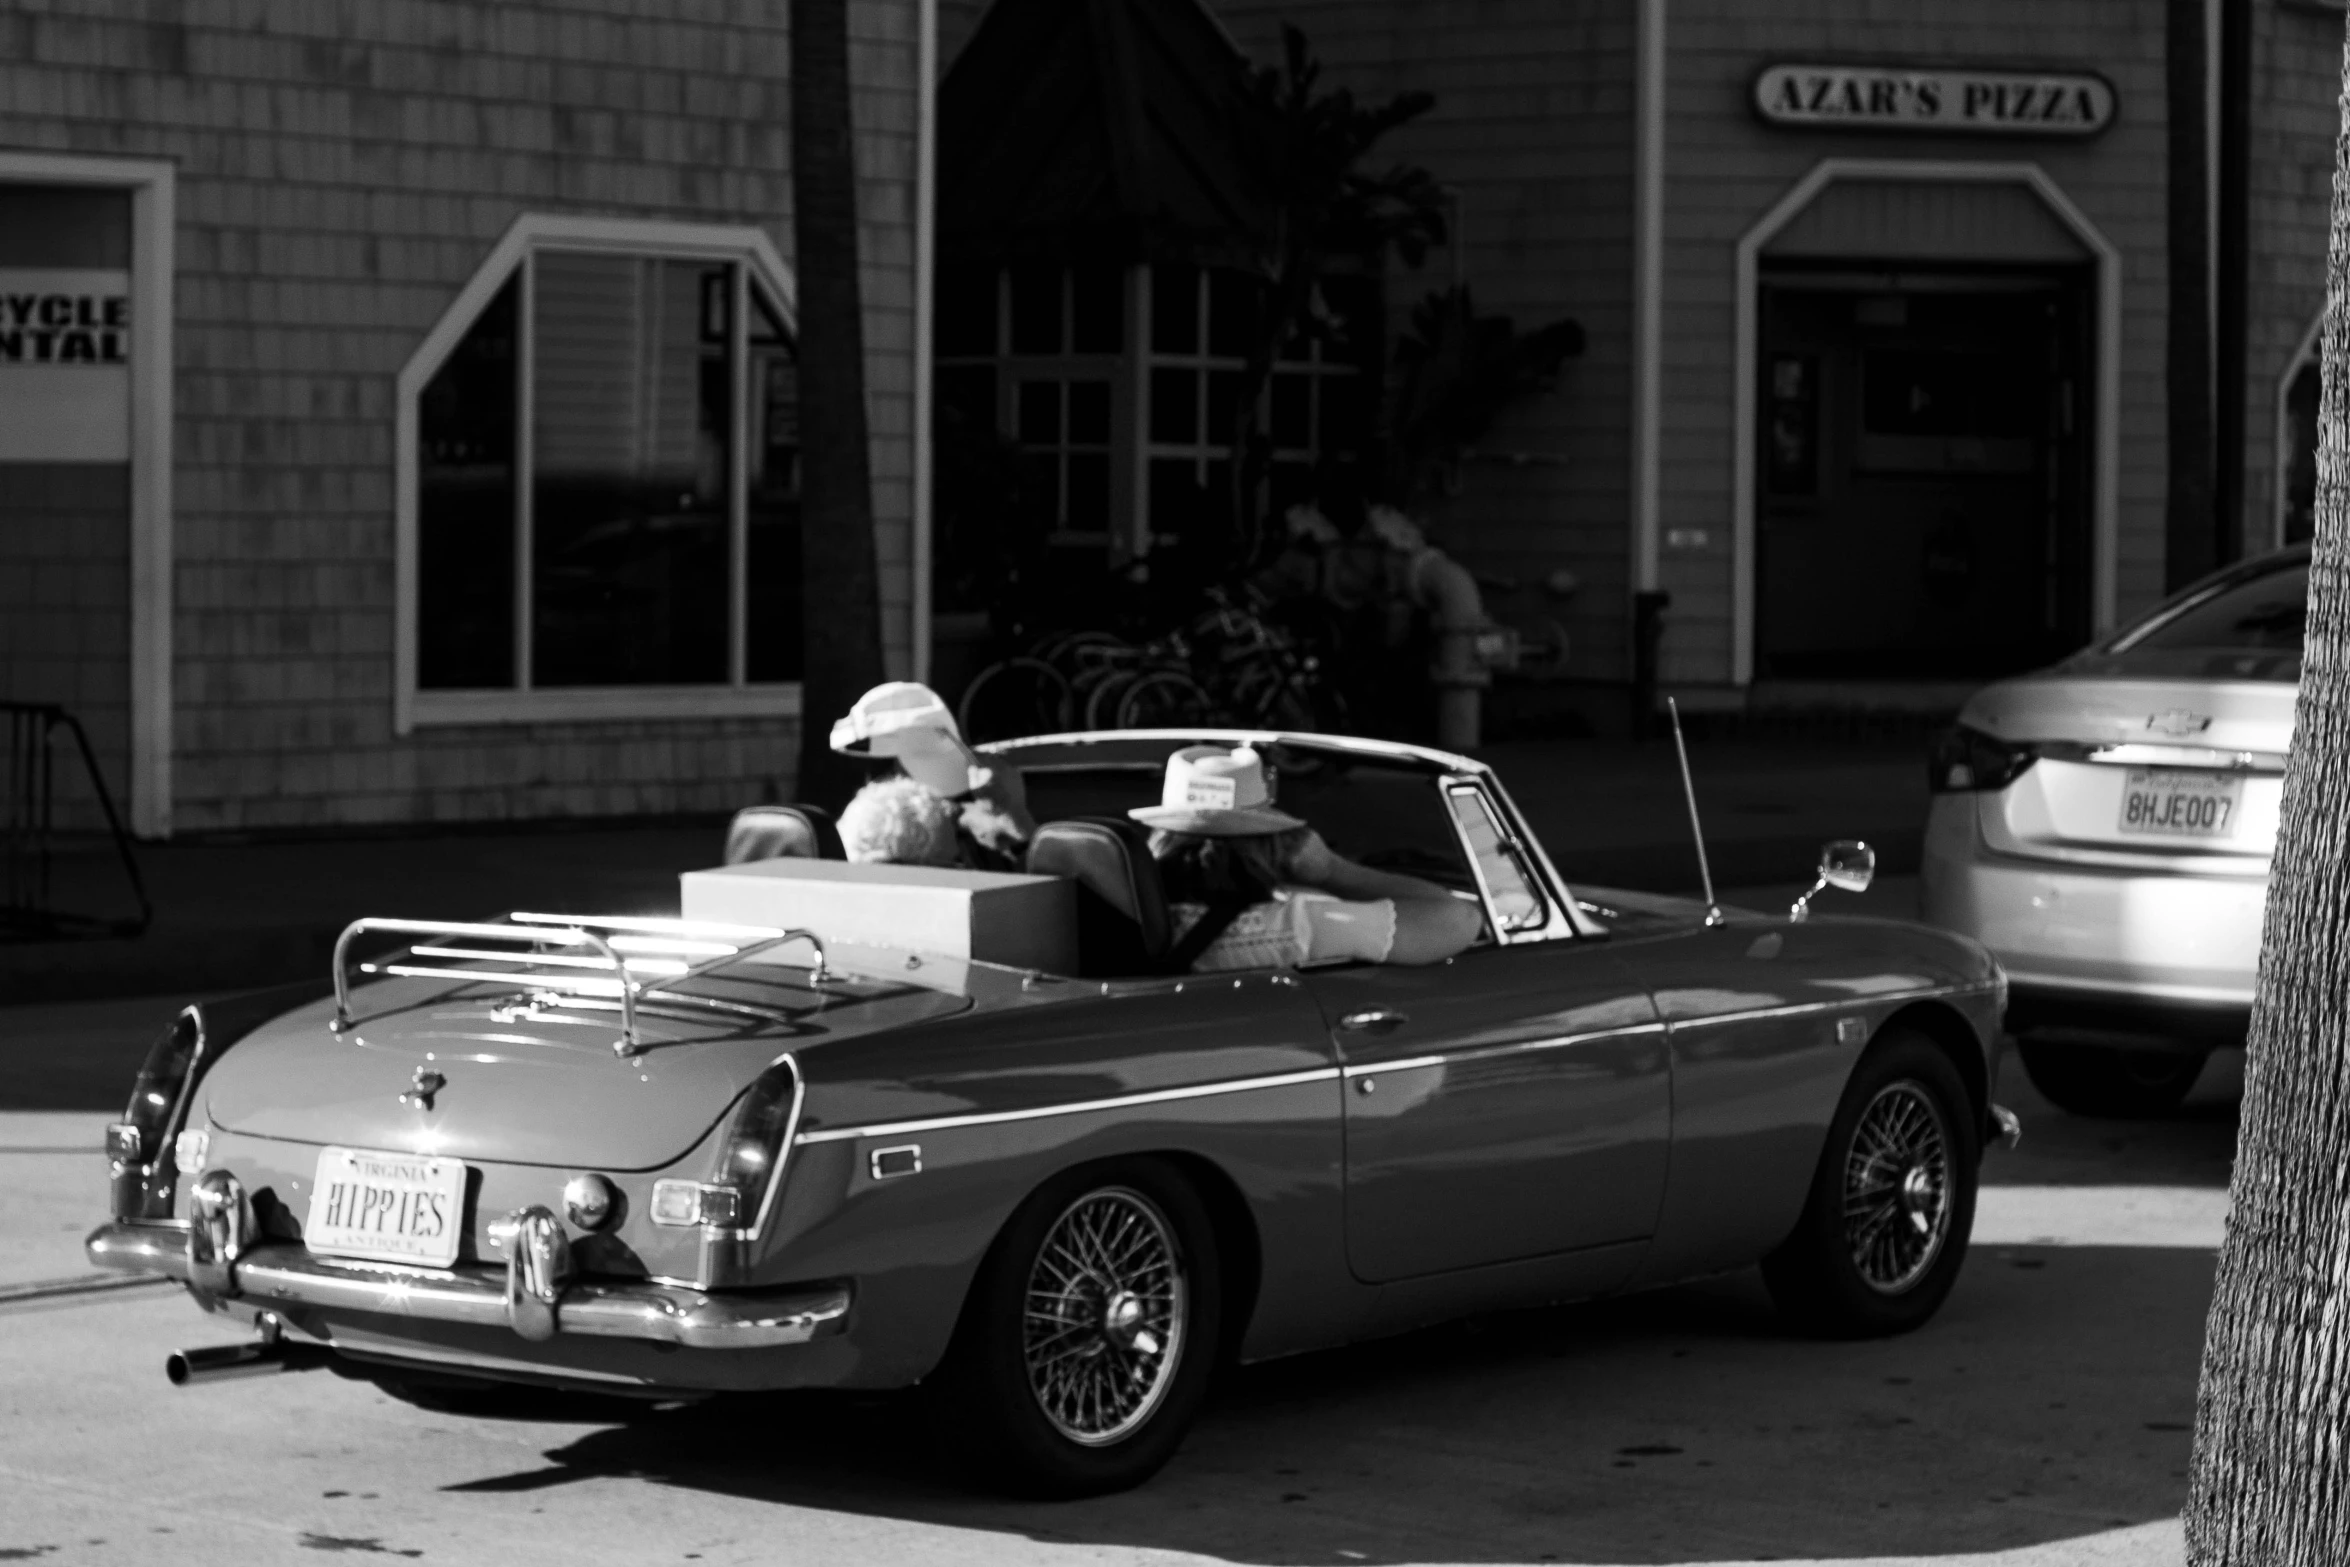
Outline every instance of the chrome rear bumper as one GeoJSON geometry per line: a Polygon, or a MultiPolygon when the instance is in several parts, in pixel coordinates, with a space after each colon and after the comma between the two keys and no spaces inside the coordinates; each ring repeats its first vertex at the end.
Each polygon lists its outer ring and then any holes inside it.
{"type": "Polygon", "coordinates": [[[699,1349],[761,1349],[802,1344],[842,1332],[853,1296],[847,1286],[819,1285],[774,1292],[717,1294],[671,1284],[571,1280],[559,1230],[551,1247],[533,1209],[515,1216],[509,1263],[503,1270],[468,1264],[447,1270],[380,1267],[313,1256],[297,1243],[249,1244],[253,1232],[240,1188],[221,1172],[210,1172],[190,1196],[195,1217],[188,1222],[120,1221],[98,1227],[86,1240],[87,1257],[100,1268],[159,1274],[188,1284],[206,1298],[279,1308],[292,1306],[510,1329],[532,1341],[560,1335],[646,1340],[699,1349]]]}

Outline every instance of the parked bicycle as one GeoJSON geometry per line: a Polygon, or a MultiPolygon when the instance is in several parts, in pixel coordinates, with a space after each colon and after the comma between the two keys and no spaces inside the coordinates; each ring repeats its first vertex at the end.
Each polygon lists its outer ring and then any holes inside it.
{"type": "Polygon", "coordinates": [[[977,742],[1075,728],[1092,730],[1200,726],[1317,730],[1343,729],[1344,705],[1325,675],[1321,658],[1265,615],[1261,597],[1244,587],[1209,589],[1210,608],[1182,631],[1139,644],[1105,631],[1061,632],[1040,639],[1023,653],[984,668],[965,691],[957,713],[966,735],[977,742]]]}

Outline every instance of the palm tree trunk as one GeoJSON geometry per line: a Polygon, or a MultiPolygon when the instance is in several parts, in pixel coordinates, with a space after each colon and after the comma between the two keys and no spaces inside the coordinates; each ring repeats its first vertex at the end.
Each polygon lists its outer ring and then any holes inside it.
{"type": "Polygon", "coordinates": [[[2350,433],[2345,378],[2350,348],[2350,49],[2346,49],[2329,246],[2314,548],[2304,666],[2265,920],[2261,969],[2248,1044],[2239,1149],[2207,1333],[2186,1524],[2190,1560],[2200,1567],[2324,1567],[2350,1560],[2350,803],[2350,433]]]}
{"type": "Polygon", "coordinates": [[[801,395],[801,542],[804,643],[798,797],[835,806],[855,787],[860,769],[828,748],[830,723],[884,675],[865,394],[847,0],[791,0],[791,138],[801,395]]]}

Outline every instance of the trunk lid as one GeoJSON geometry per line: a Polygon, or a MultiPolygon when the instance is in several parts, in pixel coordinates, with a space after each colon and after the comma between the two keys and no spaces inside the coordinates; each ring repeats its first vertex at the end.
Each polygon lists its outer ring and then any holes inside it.
{"type": "Polygon", "coordinates": [[[441,1154],[482,1161],[646,1171],[670,1164],[700,1142],[747,1084],[779,1055],[964,1011],[969,998],[883,981],[836,978],[823,994],[785,981],[781,969],[764,999],[791,1012],[790,1022],[765,1022],[652,1002],[638,1010],[641,1053],[624,1059],[611,1048],[620,1031],[617,1012],[558,1003],[542,1006],[515,992],[459,994],[444,983],[394,979],[357,992],[355,1027],[335,1033],[331,999],[291,1011],[234,1045],[206,1077],[203,1090],[211,1122],[226,1130],[306,1143],[441,1154]],[[444,1077],[428,1111],[404,1100],[422,1068],[444,1077]]]}
{"type": "Polygon", "coordinates": [[[2147,670],[2148,655],[2096,656],[2076,660],[2051,672],[1994,685],[1969,700],[1960,722],[1999,739],[2032,746],[2037,758],[2006,788],[1974,795],[1982,840],[1995,851],[2038,859],[2194,874],[2259,875],[2273,850],[2281,802],[2283,760],[2291,742],[2297,686],[2289,680],[2211,678],[2147,670]]]}

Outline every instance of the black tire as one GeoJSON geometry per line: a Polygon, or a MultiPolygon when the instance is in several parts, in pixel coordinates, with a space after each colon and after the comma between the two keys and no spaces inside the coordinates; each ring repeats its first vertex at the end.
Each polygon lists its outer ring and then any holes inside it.
{"type": "Polygon", "coordinates": [[[1935,1315],[1963,1266],[1974,1215],[1980,1154],[1979,1115],[1952,1060],[1929,1040],[1911,1031],[1893,1030],[1879,1037],[1857,1064],[1833,1119],[1801,1218],[1787,1240],[1763,1262],[1763,1277],[1779,1310],[1800,1328],[1820,1336],[1846,1338],[1883,1336],[1914,1330],[1935,1315]]]}
{"type": "Polygon", "coordinates": [[[989,666],[972,679],[958,703],[957,721],[965,739],[973,744],[1066,730],[1069,718],[1070,692],[1067,680],[1047,662],[1018,656],[989,666]]]}
{"type": "Polygon", "coordinates": [[[2073,1114],[2093,1118],[2133,1118],[2157,1116],[2177,1108],[2194,1085],[2208,1058],[2209,1051],[2128,1048],[2047,1041],[2026,1037],[2018,1040],[2018,1054],[2035,1088],[2054,1105],[2073,1114]]]}
{"type": "Polygon", "coordinates": [[[1106,672],[1086,688],[1081,716],[1083,730],[1099,732],[1117,728],[1116,716],[1122,696],[1140,678],[1131,670],[1117,669],[1106,672]]]}
{"type": "Polygon", "coordinates": [[[1213,724],[1218,716],[1213,698],[1188,675],[1176,670],[1159,670],[1141,676],[1122,690],[1115,717],[1116,729],[1185,728],[1213,724]]]}
{"type": "Polygon", "coordinates": [[[1172,1456],[1201,1405],[1220,1350],[1222,1275],[1211,1223],[1196,1193],[1180,1174],[1162,1161],[1133,1158],[1084,1167],[1054,1179],[1023,1204],[998,1236],[972,1286],[940,1383],[964,1457],[983,1477],[1008,1490],[1031,1496],[1072,1497],[1127,1489],[1150,1477],[1172,1456]],[[1127,1261],[1163,1254],[1173,1266],[1140,1268],[1124,1282],[1147,1288],[1123,1291],[1095,1265],[1067,1273],[1053,1265],[1063,1244],[1101,1225],[1128,1239],[1127,1261]]]}

